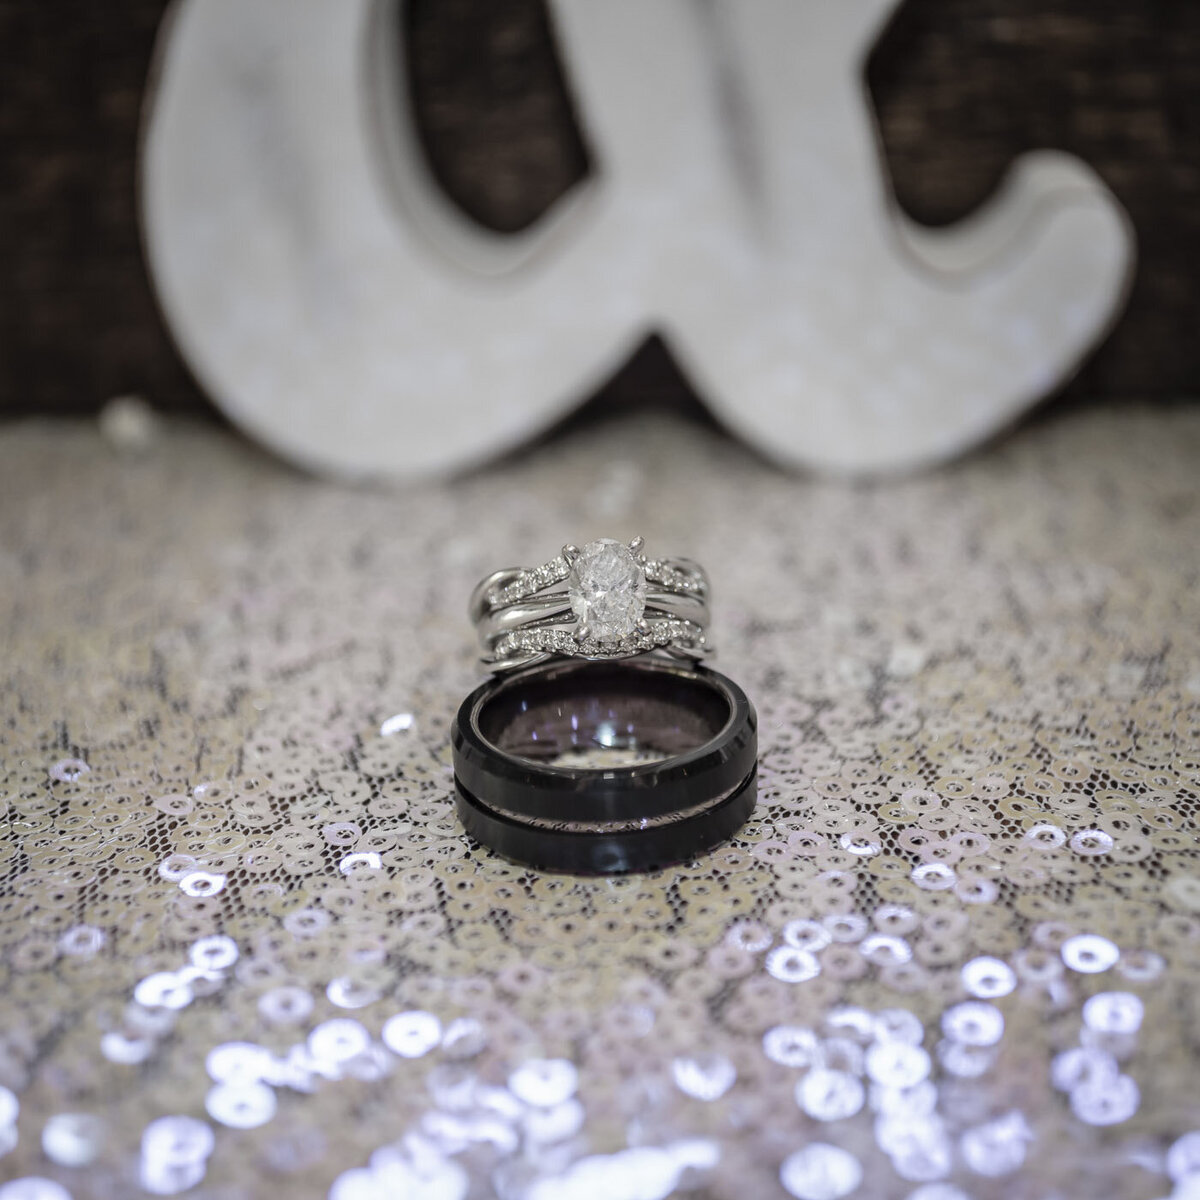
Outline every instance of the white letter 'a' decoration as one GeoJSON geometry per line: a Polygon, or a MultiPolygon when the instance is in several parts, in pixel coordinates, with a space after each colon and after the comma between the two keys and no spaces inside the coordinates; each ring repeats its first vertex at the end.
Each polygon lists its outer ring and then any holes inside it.
{"type": "Polygon", "coordinates": [[[396,5],[372,0],[180,0],[165,30],[143,165],[144,215],[151,267],[172,328],[194,371],[232,419],[292,460],[337,476],[403,478],[463,467],[519,444],[565,414],[609,375],[649,332],[659,330],[715,415],[765,454],[788,465],[855,473],[907,470],[954,456],[1004,426],[1065,378],[1108,327],[1123,300],[1133,258],[1130,228],[1117,202],[1081,162],[1057,152],[1023,156],[991,202],[952,228],[920,229],[898,213],[882,171],[860,69],[892,0],[556,0],[551,6],[569,84],[597,170],[530,230],[513,238],[485,233],[460,216],[431,182],[404,109],[396,5]]]}

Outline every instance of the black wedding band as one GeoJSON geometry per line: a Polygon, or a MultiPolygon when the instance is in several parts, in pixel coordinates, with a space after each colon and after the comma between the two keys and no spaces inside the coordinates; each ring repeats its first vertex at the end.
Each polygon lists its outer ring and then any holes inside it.
{"type": "Polygon", "coordinates": [[[646,658],[608,663],[553,661],[487,682],[467,696],[451,730],[459,815],[468,833],[508,858],[540,869],[587,873],[647,870],[692,858],[730,837],[748,818],[756,800],[757,718],[745,692],[721,673],[646,658]],[[603,747],[651,759],[613,767],[570,766],[570,757],[603,747]]]}

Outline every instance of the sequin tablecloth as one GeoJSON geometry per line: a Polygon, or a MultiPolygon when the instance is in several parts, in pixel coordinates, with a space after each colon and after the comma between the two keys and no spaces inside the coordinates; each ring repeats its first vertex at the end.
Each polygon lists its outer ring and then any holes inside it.
{"type": "Polygon", "coordinates": [[[0,430],[0,906],[0,1171],[2,1200],[158,1195],[521,1200],[911,1197],[918,1199],[1200,1196],[1200,592],[1200,410],[1072,412],[1030,427],[961,465],[913,481],[858,487],[782,476],[715,434],[654,419],[626,420],[564,437],[481,475],[384,494],[301,478],[222,432],[171,426],[143,456],[120,455],[82,424],[0,430]],[[761,782],[756,816],[737,841],[698,861],[648,877],[580,881],[514,869],[465,839],[453,815],[447,729],[458,700],[479,679],[463,605],[475,578],[500,564],[544,561],[563,541],[641,533],[648,548],[704,561],[713,576],[721,668],[744,684],[761,714],[761,782]]]}

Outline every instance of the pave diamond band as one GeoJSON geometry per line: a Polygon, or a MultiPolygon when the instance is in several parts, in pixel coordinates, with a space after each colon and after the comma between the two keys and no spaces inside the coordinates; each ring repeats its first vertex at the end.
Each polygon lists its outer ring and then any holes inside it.
{"type": "Polygon", "coordinates": [[[687,559],[648,558],[640,537],[627,544],[600,538],[581,547],[566,545],[559,556],[537,567],[498,570],[481,581],[472,594],[469,611],[479,637],[485,665],[496,671],[506,671],[556,657],[612,659],[656,652],[697,661],[712,651],[706,632],[709,622],[708,579],[701,567],[687,559]]]}
{"type": "Polygon", "coordinates": [[[644,633],[635,632],[615,641],[601,642],[594,638],[577,641],[573,635],[561,629],[531,628],[505,634],[497,642],[493,652],[497,662],[518,654],[539,653],[588,658],[611,658],[626,657],[672,646],[692,651],[696,657],[702,656],[706,647],[706,639],[702,627],[690,621],[666,619],[647,622],[648,628],[644,633]]]}

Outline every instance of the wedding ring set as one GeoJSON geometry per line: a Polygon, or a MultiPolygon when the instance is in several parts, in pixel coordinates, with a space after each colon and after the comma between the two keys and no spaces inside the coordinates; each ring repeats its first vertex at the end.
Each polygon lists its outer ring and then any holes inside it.
{"type": "Polygon", "coordinates": [[[650,557],[640,536],[627,543],[604,538],[582,546],[565,545],[559,555],[537,566],[505,568],[483,578],[471,594],[468,611],[480,641],[481,661],[493,676],[463,700],[452,729],[457,809],[467,833],[512,860],[544,870],[589,874],[649,870],[693,858],[731,837],[751,815],[757,791],[757,721],[752,703],[734,682],[703,664],[711,653],[709,581],[705,571],[689,559],[650,557]]]}
{"type": "Polygon", "coordinates": [[[710,622],[708,577],[701,567],[687,559],[648,558],[642,537],[625,544],[611,539],[598,539],[581,548],[567,544],[557,557],[537,567],[500,569],[482,580],[471,595],[469,611],[481,643],[484,664],[495,672],[514,670],[555,657],[613,659],[658,652],[696,662],[711,652],[706,630],[710,622]]]}

